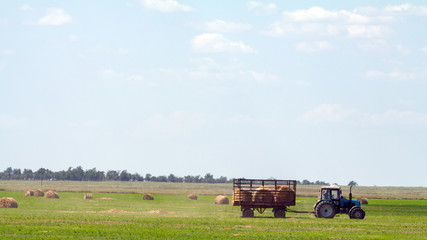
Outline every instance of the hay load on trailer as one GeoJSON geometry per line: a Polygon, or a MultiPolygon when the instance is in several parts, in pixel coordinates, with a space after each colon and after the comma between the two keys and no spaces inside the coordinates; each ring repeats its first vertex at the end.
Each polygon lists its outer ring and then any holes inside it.
{"type": "Polygon", "coordinates": [[[272,208],[275,217],[280,218],[284,218],[289,206],[295,206],[296,198],[296,180],[287,180],[253,179],[233,179],[233,195],[232,202],[233,206],[240,206],[242,211],[243,217],[254,217],[254,210],[256,210],[260,213],[262,213],[268,208],[272,208]]]}

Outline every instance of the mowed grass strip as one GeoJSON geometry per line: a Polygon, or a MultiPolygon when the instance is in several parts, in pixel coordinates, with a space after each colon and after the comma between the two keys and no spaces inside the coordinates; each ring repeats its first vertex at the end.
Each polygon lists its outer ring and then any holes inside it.
{"type": "MultiPolygon", "coordinates": [[[[292,213],[288,211],[286,219],[279,219],[273,218],[273,214],[268,210],[263,214],[256,213],[253,219],[241,218],[240,208],[229,205],[214,205],[215,196],[203,195],[196,200],[189,200],[186,195],[153,195],[154,201],[142,201],[142,194],[104,193],[95,193],[93,199],[83,199],[83,193],[76,193],[58,192],[60,199],[48,199],[37,197],[25,197],[23,192],[11,191],[0,191],[0,197],[7,196],[15,198],[19,205],[17,209],[0,209],[0,239],[59,239],[63,238],[82,239],[225,239],[233,238],[242,239],[387,239],[427,239],[427,200],[371,200],[369,205],[363,206],[367,214],[365,220],[350,220],[347,215],[338,215],[333,219],[317,219],[311,214],[292,213]]],[[[297,206],[291,208],[294,210],[300,210],[311,211],[316,198],[297,198],[297,206]]]]}

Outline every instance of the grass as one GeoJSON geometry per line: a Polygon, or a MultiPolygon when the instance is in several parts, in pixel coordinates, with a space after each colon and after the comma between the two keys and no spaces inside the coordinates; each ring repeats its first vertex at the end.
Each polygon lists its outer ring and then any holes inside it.
{"type": "MultiPolygon", "coordinates": [[[[83,199],[83,193],[75,192],[58,192],[60,199],[48,199],[37,197],[25,197],[23,191],[0,191],[0,197],[6,196],[15,198],[20,206],[16,209],[0,209],[0,239],[60,239],[64,238],[77,239],[262,239],[427,239],[427,200],[379,199],[369,199],[369,205],[363,205],[367,217],[363,220],[350,220],[347,215],[338,215],[333,219],[317,219],[312,214],[288,212],[286,219],[276,219],[271,212],[266,211],[263,215],[256,213],[254,219],[241,218],[240,208],[229,205],[213,205],[215,195],[200,195],[197,201],[187,199],[188,190],[194,190],[194,186],[183,186],[183,188],[173,190],[181,194],[176,195],[166,194],[153,194],[154,201],[142,201],[142,194],[117,193],[94,193],[94,199],[83,199]],[[149,213],[153,210],[164,210],[169,213],[149,213]],[[123,212],[107,212],[112,209],[117,209],[123,212]]],[[[297,205],[292,210],[301,210],[310,211],[317,198],[309,197],[297,197],[297,205]]],[[[205,190],[215,192],[215,189],[205,190]]]]}

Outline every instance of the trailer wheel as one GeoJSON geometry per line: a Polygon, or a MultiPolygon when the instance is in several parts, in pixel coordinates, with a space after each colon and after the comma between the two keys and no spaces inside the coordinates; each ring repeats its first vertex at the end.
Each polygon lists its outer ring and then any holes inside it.
{"type": "Polygon", "coordinates": [[[246,208],[245,210],[244,208],[242,215],[243,213],[243,217],[248,218],[250,218],[254,217],[254,211],[252,209],[248,208],[246,208]]]}
{"type": "Polygon", "coordinates": [[[320,202],[317,206],[315,212],[316,217],[325,218],[332,218],[335,216],[336,212],[336,210],[332,203],[327,201],[322,201],[324,202],[320,202]]]}
{"type": "Polygon", "coordinates": [[[358,207],[354,207],[350,209],[349,213],[349,217],[352,219],[364,219],[365,215],[365,214],[364,210],[358,207]]]}
{"type": "Polygon", "coordinates": [[[286,216],[286,214],[285,210],[281,209],[276,209],[274,212],[274,217],[277,218],[285,218],[286,216]]]}

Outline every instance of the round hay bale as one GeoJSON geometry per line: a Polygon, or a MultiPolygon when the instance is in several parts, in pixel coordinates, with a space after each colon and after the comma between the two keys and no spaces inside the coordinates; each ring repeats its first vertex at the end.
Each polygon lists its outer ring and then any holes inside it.
{"type": "Polygon", "coordinates": [[[34,191],[32,190],[26,190],[24,194],[24,196],[34,196],[34,191]]]}
{"type": "Polygon", "coordinates": [[[357,199],[359,200],[361,204],[363,204],[367,205],[368,203],[368,199],[364,197],[357,199]]]}
{"type": "Polygon", "coordinates": [[[197,198],[198,198],[196,194],[189,194],[188,197],[190,200],[197,200],[197,198]]]}
{"type": "Polygon", "coordinates": [[[85,193],[83,197],[83,199],[93,199],[93,195],[90,193],[85,193]]]}
{"type": "Polygon", "coordinates": [[[274,201],[274,195],[270,188],[265,186],[260,186],[262,187],[257,188],[254,194],[254,202],[270,203],[274,201]]]}
{"type": "Polygon", "coordinates": [[[4,197],[0,199],[0,208],[18,208],[18,205],[15,199],[8,197],[4,197]]]}
{"type": "Polygon", "coordinates": [[[153,196],[150,194],[145,194],[142,199],[143,200],[154,200],[153,196]]]}
{"type": "Polygon", "coordinates": [[[288,186],[286,185],[282,186],[277,186],[276,188],[275,201],[278,202],[292,202],[295,200],[296,194],[294,190],[288,186]]]}
{"type": "Polygon", "coordinates": [[[44,192],[42,190],[38,189],[34,191],[34,196],[39,197],[43,197],[44,196],[44,192]]]}
{"type": "Polygon", "coordinates": [[[59,198],[59,196],[55,191],[51,190],[49,190],[49,192],[48,190],[44,196],[46,198],[59,198]]]}
{"type": "Polygon", "coordinates": [[[227,205],[229,204],[229,200],[228,197],[220,195],[216,197],[214,203],[217,204],[223,204],[227,205]]]}
{"type": "Polygon", "coordinates": [[[252,200],[252,192],[248,190],[235,189],[233,195],[232,201],[235,202],[235,201],[240,202],[251,202],[252,200]]]}

